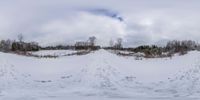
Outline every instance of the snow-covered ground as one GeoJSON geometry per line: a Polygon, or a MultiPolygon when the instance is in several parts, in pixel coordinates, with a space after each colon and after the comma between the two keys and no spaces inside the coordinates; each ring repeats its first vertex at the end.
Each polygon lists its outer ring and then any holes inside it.
{"type": "MultiPolygon", "coordinates": [[[[133,57],[126,57],[118,56],[107,51],[103,50],[99,50],[89,54],[80,56],[69,56],[57,58],[50,58],[40,59],[32,57],[28,57],[5,53],[0,53],[0,100],[200,100],[200,69],[199,64],[200,56],[200,52],[194,51],[190,52],[182,57],[177,55],[171,58],[161,58],[137,60],[133,57]]],[[[54,51],[50,54],[62,55],[64,51],[54,51]]],[[[42,50],[39,54],[44,54],[41,52],[47,52],[42,50]]]]}
{"type": "Polygon", "coordinates": [[[33,52],[29,52],[33,54],[33,55],[44,56],[49,56],[47,55],[56,56],[64,56],[68,54],[74,53],[78,52],[74,50],[43,50],[41,51],[33,52]]]}

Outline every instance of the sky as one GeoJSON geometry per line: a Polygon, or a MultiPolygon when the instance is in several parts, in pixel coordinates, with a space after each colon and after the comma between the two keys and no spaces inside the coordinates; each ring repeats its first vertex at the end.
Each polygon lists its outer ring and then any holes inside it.
{"type": "Polygon", "coordinates": [[[23,34],[25,41],[34,41],[38,42],[42,45],[70,44],[73,44],[77,41],[85,41],[91,36],[95,36],[97,39],[97,44],[104,45],[109,45],[109,41],[111,40],[115,41],[117,38],[122,38],[124,46],[135,46],[149,44],[156,44],[163,45],[166,41],[173,40],[193,40],[198,42],[200,39],[200,0],[0,0],[0,39],[17,39],[17,34],[23,34]]]}

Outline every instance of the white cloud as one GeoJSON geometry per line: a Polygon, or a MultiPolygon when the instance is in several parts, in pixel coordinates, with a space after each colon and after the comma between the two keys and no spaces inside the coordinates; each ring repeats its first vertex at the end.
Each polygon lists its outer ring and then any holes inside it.
{"type": "Polygon", "coordinates": [[[108,41],[113,38],[114,39],[116,38],[125,36],[127,32],[126,31],[126,25],[118,20],[113,19],[109,17],[103,16],[94,15],[86,12],[81,12],[71,18],[66,18],[66,19],[50,21],[50,22],[42,26],[40,31],[41,33],[45,33],[45,38],[42,37],[37,40],[42,41],[43,44],[46,41],[51,42],[64,43],[62,42],[67,43],[70,41],[72,43],[73,43],[77,40],[88,40],[86,39],[90,36],[96,36],[98,39],[98,43],[100,44],[107,45],[108,41]]]}
{"type": "Polygon", "coordinates": [[[114,39],[118,37],[123,37],[125,44],[131,46],[141,44],[157,43],[158,41],[174,39],[189,39],[200,40],[200,18],[199,8],[200,0],[194,0],[191,1],[187,0],[169,0],[165,1],[157,0],[125,0],[121,1],[111,0],[58,0],[54,1],[46,0],[7,0],[5,1],[0,1],[0,39],[7,38],[16,39],[17,34],[22,33],[25,35],[26,40],[32,40],[40,42],[45,45],[45,44],[66,43],[73,43],[77,40],[86,40],[90,36],[97,36],[99,44],[107,44],[110,39],[114,39]],[[117,12],[117,14],[125,20],[121,22],[115,18],[110,17],[103,14],[96,14],[89,11],[89,9],[93,10],[98,9],[105,9],[109,11],[117,12]]]}

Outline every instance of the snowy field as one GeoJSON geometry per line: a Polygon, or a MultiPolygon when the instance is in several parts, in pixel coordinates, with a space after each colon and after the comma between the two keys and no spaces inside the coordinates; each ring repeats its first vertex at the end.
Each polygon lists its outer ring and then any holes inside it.
{"type": "MultiPolygon", "coordinates": [[[[5,53],[0,53],[0,100],[200,100],[200,66],[199,68],[200,60],[200,52],[193,51],[183,56],[179,56],[177,55],[171,58],[161,58],[137,60],[133,57],[124,57],[115,55],[104,50],[99,50],[89,54],[80,56],[69,56],[57,58],[46,58],[40,59],[32,57],[28,57],[5,53]]],[[[68,53],[72,53],[75,51],[64,51],[45,51],[35,52],[36,54],[43,55],[49,54],[56,55],[62,55],[68,53]]]]}
{"type": "Polygon", "coordinates": [[[41,50],[43,51],[33,52],[28,52],[31,53],[34,55],[43,56],[49,56],[47,55],[56,56],[64,56],[70,54],[75,53],[78,51],[70,50],[41,50]]]}

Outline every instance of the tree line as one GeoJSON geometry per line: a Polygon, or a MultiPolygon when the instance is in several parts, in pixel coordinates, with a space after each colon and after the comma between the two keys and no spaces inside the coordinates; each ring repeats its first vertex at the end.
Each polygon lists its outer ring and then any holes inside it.
{"type": "Polygon", "coordinates": [[[5,40],[1,40],[0,43],[0,51],[6,52],[17,51],[25,51],[23,52],[30,51],[37,51],[41,48],[37,42],[24,42],[23,39],[24,41],[24,36],[21,34],[18,35],[18,39],[17,41],[15,40],[11,40],[9,39],[5,40]]]}
{"type": "Polygon", "coordinates": [[[25,42],[24,40],[24,36],[21,34],[20,34],[17,36],[17,40],[11,40],[9,39],[5,40],[1,40],[0,43],[0,51],[7,52],[24,52],[31,51],[48,50],[70,50],[68,49],[75,50],[97,50],[101,48],[101,47],[96,45],[96,37],[94,36],[88,38],[88,40],[84,41],[78,41],[73,45],[64,45],[48,46],[40,46],[39,43],[35,42],[25,42]]]}
{"type": "Polygon", "coordinates": [[[69,50],[67,49],[76,50],[97,50],[102,48],[108,50],[113,50],[128,51],[136,53],[142,53],[147,57],[151,58],[152,57],[168,57],[172,56],[177,53],[178,53],[181,55],[187,54],[188,51],[196,50],[200,50],[200,47],[198,43],[194,41],[190,40],[185,40],[181,41],[175,40],[167,42],[166,46],[160,47],[156,45],[145,45],[139,46],[134,48],[130,47],[127,48],[123,47],[123,39],[121,38],[117,38],[115,41],[111,40],[109,42],[109,46],[105,47],[98,46],[96,43],[97,38],[94,36],[89,37],[87,40],[83,41],[78,41],[73,45],[65,45],[47,46],[46,47],[38,46],[40,45],[36,42],[25,42],[24,40],[24,36],[21,34],[19,34],[17,40],[9,40],[11,39],[5,40],[1,40],[0,43],[0,51],[7,52],[12,52],[21,51],[25,52],[30,51],[49,50],[69,50]]]}
{"type": "Polygon", "coordinates": [[[200,50],[200,46],[197,42],[190,40],[181,40],[183,41],[175,40],[171,40],[173,41],[168,41],[166,45],[161,47],[160,47],[156,45],[144,45],[133,48],[131,47],[126,48],[120,47],[122,48],[117,48],[113,46],[114,47],[109,46],[111,47],[107,47],[104,49],[113,50],[128,51],[136,53],[143,53],[144,55],[144,57],[148,58],[165,57],[172,57],[173,55],[179,53],[177,54],[183,55],[188,53],[188,51],[198,50],[198,51],[200,50]]]}

